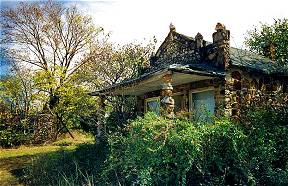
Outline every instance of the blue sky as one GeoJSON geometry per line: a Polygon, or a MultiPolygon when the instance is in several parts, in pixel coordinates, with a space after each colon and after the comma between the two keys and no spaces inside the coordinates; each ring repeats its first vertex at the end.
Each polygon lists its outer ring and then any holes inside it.
{"type": "MultiPolygon", "coordinates": [[[[111,41],[122,44],[136,41],[139,42],[144,42],[156,36],[159,46],[169,32],[169,24],[172,22],[176,27],[177,32],[194,37],[199,32],[203,35],[205,40],[211,41],[215,26],[218,21],[225,24],[227,29],[231,30],[231,45],[238,48],[244,48],[243,42],[248,29],[253,29],[254,25],[259,25],[259,22],[268,23],[273,23],[273,19],[288,17],[288,1],[286,0],[205,0],[124,0],[107,1],[79,0],[77,1],[61,0],[67,6],[76,4],[84,13],[92,16],[95,24],[104,28],[105,31],[111,33],[111,41]]],[[[1,0],[1,9],[5,6],[15,6],[19,1],[12,0],[6,1],[1,0]]]]}

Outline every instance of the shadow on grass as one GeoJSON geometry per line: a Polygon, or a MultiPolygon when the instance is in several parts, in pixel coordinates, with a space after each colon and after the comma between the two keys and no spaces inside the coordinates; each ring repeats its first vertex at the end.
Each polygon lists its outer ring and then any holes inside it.
{"type": "Polygon", "coordinates": [[[21,168],[12,170],[11,173],[20,180],[21,183],[27,185],[81,185],[84,183],[91,182],[91,180],[95,179],[108,155],[108,147],[101,145],[101,146],[93,144],[81,144],[73,151],[67,151],[64,147],[58,151],[37,155],[37,157],[26,166],[21,168]]]}

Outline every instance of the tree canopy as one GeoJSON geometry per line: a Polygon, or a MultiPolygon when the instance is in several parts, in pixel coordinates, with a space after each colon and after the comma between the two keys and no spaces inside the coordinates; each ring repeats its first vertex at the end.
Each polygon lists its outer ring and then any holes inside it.
{"type": "Polygon", "coordinates": [[[252,30],[248,31],[248,35],[247,35],[245,43],[248,47],[251,50],[257,53],[265,56],[280,63],[282,65],[288,64],[288,19],[284,18],[285,19],[275,19],[273,24],[265,24],[261,23],[260,27],[256,27],[252,30]]]}
{"type": "Polygon", "coordinates": [[[31,3],[33,4],[22,3],[15,9],[9,9],[1,12],[2,18],[3,37],[2,42],[8,44],[10,57],[15,61],[20,62],[25,62],[47,72],[53,78],[58,80],[59,85],[78,69],[84,63],[83,59],[88,52],[89,54],[89,48],[97,39],[97,35],[102,32],[102,28],[98,28],[94,26],[91,17],[82,14],[74,7],[65,8],[59,4],[49,1],[46,3],[31,3]],[[61,76],[55,77],[56,70],[61,72],[61,76]]]}
{"type": "Polygon", "coordinates": [[[57,133],[70,127],[82,127],[81,124],[97,125],[97,118],[96,114],[98,109],[97,98],[89,96],[88,93],[98,88],[108,85],[118,83],[132,76],[137,76],[143,65],[147,63],[151,53],[154,49],[155,43],[151,42],[146,45],[135,43],[129,43],[125,45],[119,45],[109,41],[109,35],[105,34],[103,28],[95,26],[90,16],[83,14],[76,6],[66,7],[63,4],[52,1],[40,2],[19,3],[16,7],[2,10],[1,15],[2,36],[1,39],[1,51],[11,63],[14,72],[4,80],[0,80],[0,102],[6,109],[1,113],[0,124],[4,123],[6,129],[12,123],[22,126],[25,122],[32,125],[35,130],[35,121],[40,122],[40,128],[48,128],[46,123],[52,123],[51,127],[55,129],[57,138],[57,133]],[[8,112],[11,117],[11,122],[4,119],[8,112]],[[44,114],[49,116],[47,118],[40,116],[44,114]],[[25,114],[19,117],[20,111],[25,114]],[[14,118],[18,118],[16,123],[14,118]]]}

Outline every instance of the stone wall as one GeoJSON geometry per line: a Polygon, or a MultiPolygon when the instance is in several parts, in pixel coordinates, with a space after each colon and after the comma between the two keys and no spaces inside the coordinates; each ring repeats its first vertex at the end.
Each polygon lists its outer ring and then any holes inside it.
{"type": "MultiPolygon", "coordinates": [[[[181,111],[178,113],[174,113],[177,115],[184,115],[188,116],[187,112],[189,112],[189,96],[190,91],[204,89],[214,87],[215,103],[215,112],[217,116],[223,115],[227,115],[237,119],[240,115],[241,108],[254,105],[258,106],[265,105],[270,105],[275,107],[279,107],[284,105],[288,105],[288,82],[287,78],[271,77],[263,74],[255,73],[251,73],[235,68],[231,68],[227,73],[225,79],[217,78],[210,80],[205,80],[186,84],[178,85],[173,87],[173,95],[177,94],[179,96],[183,96],[183,101],[181,105],[181,111]]],[[[161,96],[161,90],[156,90],[158,91],[149,92],[145,94],[139,98],[142,112],[144,111],[144,100],[148,98],[161,96]]]]}
{"type": "Polygon", "coordinates": [[[268,76],[263,74],[257,73],[251,73],[236,68],[232,68],[226,75],[225,80],[226,80],[225,87],[225,108],[226,114],[237,118],[240,116],[240,112],[241,108],[253,105],[259,106],[268,105],[275,106],[275,107],[279,106],[288,105],[287,79],[288,78],[282,77],[278,77],[268,76]]]}

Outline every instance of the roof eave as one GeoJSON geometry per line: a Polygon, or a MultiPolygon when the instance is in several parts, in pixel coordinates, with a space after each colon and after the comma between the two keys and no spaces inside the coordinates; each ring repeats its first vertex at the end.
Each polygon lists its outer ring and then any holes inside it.
{"type": "Polygon", "coordinates": [[[188,74],[192,74],[201,76],[216,77],[221,77],[225,76],[225,73],[223,72],[214,72],[195,70],[187,67],[181,68],[179,68],[174,66],[170,66],[167,68],[165,68],[161,70],[155,71],[157,72],[152,72],[148,74],[143,75],[137,78],[110,86],[106,88],[92,92],[88,95],[94,96],[107,95],[113,95],[113,93],[115,90],[127,87],[131,87],[131,86],[139,84],[141,82],[148,81],[152,79],[158,79],[164,75],[167,74],[175,72],[179,73],[188,74]]]}

